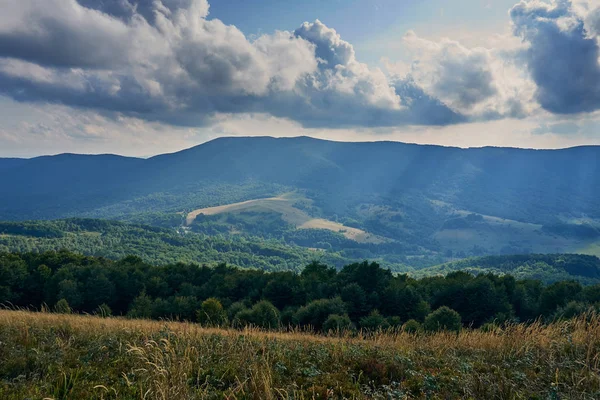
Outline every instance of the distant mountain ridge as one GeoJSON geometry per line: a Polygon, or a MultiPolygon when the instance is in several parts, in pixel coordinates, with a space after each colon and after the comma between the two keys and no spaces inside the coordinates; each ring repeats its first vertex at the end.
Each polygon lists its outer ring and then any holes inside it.
{"type": "Polygon", "coordinates": [[[0,159],[3,183],[0,187],[0,220],[52,219],[70,217],[115,218],[129,220],[132,215],[148,213],[170,213],[170,220],[181,220],[175,214],[210,207],[272,197],[296,191],[310,203],[308,214],[368,232],[412,248],[410,255],[428,252],[469,256],[535,252],[574,252],[589,248],[592,255],[600,251],[600,147],[588,146],[557,150],[539,150],[489,147],[468,149],[394,142],[335,142],[310,138],[230,137],[217,139],[183,151],[144,159],[111,155],[86,155],[66,154],[25,159],[0,159]]]}
{"type": "Polygon", "coordinates": [[[600,191],[600,147],[589,146],[558,150],[532,150],[490,147],[469,149],[390,142],[332,142],[305,137],[276,139],[268,137],[238,137],[217,139],[183,151],[142,159],[108,155],[82,155],[66,154],[28,159],[0,159],[5,184],[0,187],[0,217],[4,219],[27,219],[33,217],[59,217],[64,215],[62,208],[75,205],[83,211],[140,195],[173,190],[203,181],[236,183],[253,180],[336,193],[342,196],[370,193],[383,196],[414,190],[426,193],[428,197],[448,199],[455,205],[468,205],[473,211],[518,219],[519,210],[534,210],[539,213],[574,212],[600,216],[600,202],[595,201],[600,191]],[[51,210],[47,216],[35,210],[41,200],[51,210]],[[497,210],[503,207],[505,211],[498,214],[497,210]]]}

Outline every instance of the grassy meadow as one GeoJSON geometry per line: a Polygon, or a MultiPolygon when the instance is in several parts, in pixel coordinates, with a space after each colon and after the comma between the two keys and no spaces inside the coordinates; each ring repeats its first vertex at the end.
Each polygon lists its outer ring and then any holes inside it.
{"type": "Polygon", "coordinates": [[[369,399],[600,399],[600,319],[596,314],[551,324],[513,325],[493,331],[464,330],[460,333],[410,334],[405,332],[376,334],[369,336],[317,336],[299,332],[283,333],[210,329],[189,323],[136,320],[2,310],[0,314],[0,399],[39,399],[369,399]]]}

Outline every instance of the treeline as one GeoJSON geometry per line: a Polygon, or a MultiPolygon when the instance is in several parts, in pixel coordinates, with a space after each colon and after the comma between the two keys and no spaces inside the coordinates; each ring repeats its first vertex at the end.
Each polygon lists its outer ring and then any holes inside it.
{"type": "Polygon", "coordinates": [[[567,318],[600,306],[600,285],[585,287],[574,281],[564,281],[548,285],[532,280],[517,280],[511,276],[480,275],[475,276],[462,272],[454,272],[445,277],[433,277],[416,280],[404,275],[395,276],[375,263],[364,262],[347,265],[339,271],[314,261],[298,274],[291,272],[266,273],[258,270],[242,270],[220,265],[214,268],[192,264],[151,265],[134,256],[115,261],[61,251],[38,254],[0,253],[0,304],[39,308],[45,305],[58,311],[124,315],[136,318],[163,318],[196,321],[209,325],[260,326],[266,328],[293,327],[311,327],[318,331],[361,328],[369,330],[403,326],[407,329],[458,329],[462,326],[480,327],[488,323],[524,322],[536,319],[567,318]]]}
{"type": "Polygon", "coordinates": [[[518,279],[534,279],[549,283],[573,279],[585,284],[600,284],[600,259],[595,256],[575,254],[527,254],[520,255],[487,256],[462,260],[422,269],[412,274],[417,277],[445,274],[459,270],[466,270],[475,274],[489,272],[497,274],[509,274],[518,279]]]}

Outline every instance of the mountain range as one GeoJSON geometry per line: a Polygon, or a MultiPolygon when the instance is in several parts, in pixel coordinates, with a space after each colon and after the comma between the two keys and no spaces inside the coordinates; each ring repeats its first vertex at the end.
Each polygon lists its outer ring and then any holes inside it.
{"type": "MultiPolygon", "coordinates": [[[[78,217],[116,219],[209,233],[258,235],[280,238],[291,229],[303,227],[311,232],[326,229],[339,240],[354,240],[348,233],[355,228],[358,237],[371,237],[370,243],[361,243],[373,254],[401,254],[416,258],[435,255],[449,260],[458,257],[489,254],[574,252],[596,254],[600,240],[600,147],[588,146],[556,150],[539,150],[508,148],[459,148],[391,142],[336,142],[308,138],[234,137],[220,138],[186,150],[145,159],[110,155],[87,155],[65,154],[27,159],[0,159],[0,219],[7,221],[39,220],[78,217]],[[270,225],[258,229],[243,220],[257,214],[271,216],[270,225]],[[241,202],[250,202],[217,212],[203,213],[203,208],[233,205],[241,202]],[[273,208],[271,198],[283,198],[289,208],[273,208]],[[183,218],[195,210],[190,224],[183,218]]],[[[303,242],[297,236],[290,239],[296,244],[303,242]]],[[[333,242],[330,236],[318,242],[333,242]]]]}

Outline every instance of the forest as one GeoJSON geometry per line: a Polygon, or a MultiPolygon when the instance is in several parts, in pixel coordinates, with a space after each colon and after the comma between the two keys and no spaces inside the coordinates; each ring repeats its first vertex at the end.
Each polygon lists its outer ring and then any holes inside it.
{"type": "Polygon", "coordinates": [[[40,253],[4,253],[0,255],[0,302],[7,306],[104,315],[123,315],[127,317],[193,321],[207,325],[240,327],[253,326],[270,329],[300,328],[323,332],[334,330],[377,330],[393,328],[436,330],[440,329],[459,330],[463,327],[477,328],[513,322],[531,322],[540,318],[545,321],[572,317],[600,307],[600,285],[584,286],[575,281],[562,281],[547,285],[535,280],[517,280],[510,275],[498,276],[491,274],[472,275],[461,271],[453,272],[444,277],[411,278],[406,275],[396,275],[372,262],[352,263],[339,270],[318,262],[309,263],[299,274],[291,271],[269,273],[258,270],[242,270],[221,264],[215,267],[181,263],[154,266],[133,255],[117,261],[80,255],[66,251],[40,253]]]}

